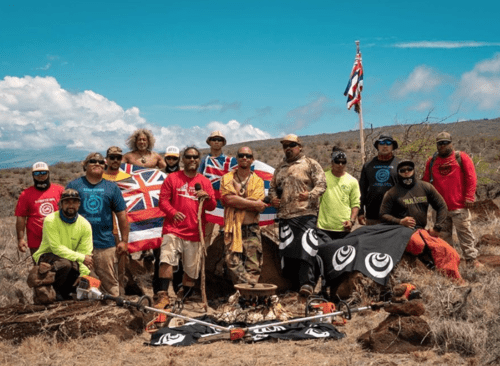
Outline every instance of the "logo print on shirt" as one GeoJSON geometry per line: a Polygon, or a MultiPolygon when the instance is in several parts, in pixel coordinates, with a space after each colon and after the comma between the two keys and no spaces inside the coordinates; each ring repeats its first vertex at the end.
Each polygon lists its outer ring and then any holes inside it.
{"type": "Polygon", "coordinates": [[[390,173],[389,169],[379,169],[376,173],[375,177],[378,183],[383,183],[389,180],[390,174],[390,173]]]}
{"type": "Polygon", "coordinates": [[[448,175],[450,174],[452,170],[452,166],[448,164],[443,164],[438,167],[438,169],[439,173],[444,176],[448,175]]]}
{"type": "Polygon", "coordinates": [[[101,197],[97,195],[91,195],[85,200],[84,205],[84,207],[87,212],[91,214],[95,214],[100,213],[103,207],[103,201],[101,197]]]}
{"type": "Polygon", "coordinates": [[[46,216],[54,212],[54,205],[53,207],[52,203],[46,202],[39,206],[39,212],[41,215],[46,216]]]}

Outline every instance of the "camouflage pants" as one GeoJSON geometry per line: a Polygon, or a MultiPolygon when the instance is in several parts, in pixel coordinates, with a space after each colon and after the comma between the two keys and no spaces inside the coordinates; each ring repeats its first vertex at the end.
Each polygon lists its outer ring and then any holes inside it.
{"type": "Polygon", "coordinates": [[[261,271],[263,261],[262,248],[260,237],[257,233],[252,233],[246,237],[243,237],[243,252],[241,253],[230,251],[231,243],[226,245],[225,250],[225,261],[229,276],[233,284],[248,283],[253,284],[258,283],[261,271]]]}

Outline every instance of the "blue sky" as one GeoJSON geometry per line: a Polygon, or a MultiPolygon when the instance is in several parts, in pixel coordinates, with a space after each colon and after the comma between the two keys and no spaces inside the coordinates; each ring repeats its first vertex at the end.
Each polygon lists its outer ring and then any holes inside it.
{"type": "Polygon", "coordinates": [[[491,1],[472,6],[470,2],[424,0],[419,2],[383,1],[334,2],[330,1],[260,1],[108,2],[28,1],[4,1],[0,7],[0,149],[55,148],[104,151],[109,145],[125,146],[126,137],[138,127],[152,129],[158,139],[154,150],[163,151],[169,145],[185,146],[192,143],[205,148],[205,138],[212,130],[219,129],[233,142],[282,136],[287,133],[306,135],[358,129],[358,116],[352,111],[347,111],[343,94],[355,57],[355,40],[360,40],[364,70],[363,114],[365,125],[381,126],[422,121],[432,110],[431,117],[453,121],[496,117],[500,116],[500,39],[498,28],[499,3],[491,1]]]}

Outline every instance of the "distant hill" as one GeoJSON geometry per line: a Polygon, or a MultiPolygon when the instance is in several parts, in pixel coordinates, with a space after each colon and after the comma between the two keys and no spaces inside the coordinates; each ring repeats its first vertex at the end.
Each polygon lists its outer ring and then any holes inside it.
{"type": "MultiPolygon", "coordinates": [[[[465,151],[473,157],[479,179],[478,193],[479,199],[500,197],[500,118],[495,119],[448,123],[422,124],[410,124],[387,126],[373,129],[365,128],[365,154],[368,159],[372,158],[376,151],[372,143],[382,132],[390,134],[399,141],[400,148],[396,153],[399,157],[412,159],[417,165],[417,175],[422,176],[425,160],[435,152],[435,136],[444,129],[452,134],[455,149],[465,151]]],[[[33,163],[41,160],[51,164],[51,181],[65,185],[71,180],[83,174],[80,163],[89,152],[78,150],[71,150],[64,147],[58,147],[51,149],[29,150],[0,150],[2,157],[0,164],[0,198],[2,202],[0,209],[0,217],[13,215],[16,202],[22,190],[33,184],[30,168],[33,163]]],[[[348,153],[348,172],[358,178],[362,166],[359,134],[359,130],[327,134],[300,136],[303,142],[305,155],[315,159],[327,170],[330,165],[330,154],[333,146],[337,145],[346,149],[348,153]]],[[[225,153],[234,156],[241,146],[250,146],[254,151],[255,158],[275,167],[284,158],[279,138],[266,140],[245,142],[225,146],[225,153]]],[[[209,151],[206,148],[200,150],[205,154],[209,151]]]]}

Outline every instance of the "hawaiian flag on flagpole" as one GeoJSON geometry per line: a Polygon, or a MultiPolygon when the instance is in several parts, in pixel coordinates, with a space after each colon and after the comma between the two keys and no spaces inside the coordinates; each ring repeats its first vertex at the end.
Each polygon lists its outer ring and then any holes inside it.
{"type": "Polygon", "coordinates": [[[349,111],[353,105],[357,113],[360,113],[361,92],[363,88],[363,71],[361,53],[358,52],[356,55],[355,60],[347,86],[343,96],[347,96],[347,108],[349,111]]]}
{"type": "Polygon", "coordinates": [[[153,249],[160,247],[162,239],[162,229],[165,214],[159,209],[159,195],[161,186],[167,175],[167,174],[157,169],[146,168],[129,164],[121,164],[121,170],[131,175],[130,177],[116,182],[121,191],[127,206],[126,210],[130,227],[128,252],[133,253],[139,251],[153,249]]]}
{"type": "MultiPolygon", "coordinates": [[[[217,158],[208,157],[202,174],[209,179],[214,189],[217,206],[213,211],[207,211],[206,214],[207,221],[218,224],[222,226],[224,223],[224,208],[220,201],[220,181],[223,175],[235,169],[237,165],[235,158],[227,157],[222,164],[217,158]]],[[[265,194],[267,195],[274,172],[274,168],[260,161],[255,160],[251,167],[251,168],[259,177],[263,179],[265,187],[265,194]]],[[[260,220],[259,224],[262,226],[272,224],[276,215],[276,209],[272,207],[268,207],[260,216],[260,220]]]]}

